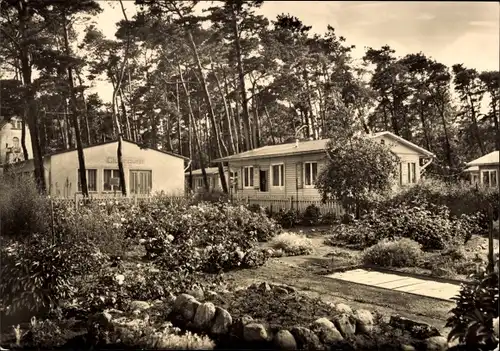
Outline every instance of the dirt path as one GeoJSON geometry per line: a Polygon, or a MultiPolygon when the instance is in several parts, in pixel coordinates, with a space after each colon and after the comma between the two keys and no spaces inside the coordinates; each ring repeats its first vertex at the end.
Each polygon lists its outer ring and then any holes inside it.
{"type": "Polygon", "coordinates": [[[444,328],[448,312],[454,307],[454,303],[439,300],[427,297],[411,296],[403,292],[387,290],[324,277],[313,273],[303,268],[286,262],[282,259],[271,259],[265,266],[255,269],[230,272],[227,276],[227,280],[233,286],[246,286],[251,284],[265,281],[270,283],[285,284],[293,286],[303,293],[330,303],[345,303],[357,309],[362,308],[378,312],[386,316],[398,315],[418,321],[430,324],[441,330],[446,335],[448,331],[444,328]]]}

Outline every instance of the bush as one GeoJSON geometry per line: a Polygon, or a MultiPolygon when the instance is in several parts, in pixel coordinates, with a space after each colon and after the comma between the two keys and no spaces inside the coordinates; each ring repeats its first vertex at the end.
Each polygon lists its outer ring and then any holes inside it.
{"type": "Polygon", "coordinates": [[[424,250],[439,250],[443,249],[451,242],[456,241],[460,241],[464,242],[466,238],[470,236],[470,229],[473,227],[468,223],[469,218],[464,216],[458,219],[451,216],[448,209],[444,206],[438,206],[424,202],[419,204],[411,204],[403,203],[394,207],[381,209],[377,211],[373,211],[363,218],[363,223],[369,226],[374,230],[375,234],[378,239],[388,238],[391,239],[400,237],[405,238],[409,238],[421,244],[424,250]]]}
{"type": "Polygon", "coordinates": [[[262,211],[262,209],[260,205],[258,204],[249,204],[247,207],[249,211],[253,212],[254,213],[261,213],[262,211]]]}
{"type": "Polygon", "coordinates": [[[363,249],[376,244],[379,240],[374,230],[369,226],[362,222],[355,221],[355,223],[350,225],[344,224],[333,226],[330,232],[330,236],[324,240],[326,245],[335,246],[347,246],[354,249],[363,249]]]}
{"type": "Polygon", "coordinates": [[[277,236],[272,240],[271,245],[274,249],[280,249],[284,251],[286,255],[292,256],[312,254],[313,250],[313,244],[310,239],[303,235],[287,232],[289,233],[283,233],[277,236]]]}
{"type": "Polygon", "coordinates": [[[425,180],[411,187],[403,189],[391,199],[386,201],[383,205],[390,206],[397,204],[415,202],[423,202],[432,203],[438,206],[445,206],[450,210],[450,216],[459,217],[463,214],[470,215],[477,215],[479,211],[482,215],[486,215],[487,207],[489,205],[493,206],[495,219],[498,214],[499,194],[498,187],[494,188],[482,188],[466,183],[448,183],[440,180],[430,179],[425,180]]]}
{"type": "Polygon", "coordinates": [[[406,238],[395,240],[388,240],[386,239],[364,250],[362,258],[365,264],[371,264],[384,267],[413,267],[417,265],[422,255],[421,246],[416,242],[406,238]]]}
{"type": "Polygon", "coordinates": [[[47,199],[39,195],[34,181],[32,177],[22,176],[18,177],[0,176],[0,232],[3,237],[16,237],[20,238],[28,236],[36,232],[41,233],[45,232],[49,229],[50,217],[50,205],[47,199]]]}
{"type": "Polygon", "coordinates": [[[31,240],[22,242],[14,242],[7,245],[2,245],[1,253],[2,259],[0,289],[0,294],[3,303],[7,308],[7,314],[12,315],[28,311],[37,313],[49,311],[58,303],[59,299],[67,299],[73,295],[73,277],[97,270],[102,264],[105,258],[89,241],[72,242],[65,242],[54,244],[41,235],[34,235],[31,240]]]}
{"type": "Polygon", "coordinates": [[[336,223],[337,223],[338,219],[336,214],[335,213],[331,213],[329,212],[330,213],[326,213],[321,216],[321,224],[326,225],[332,225],[336,223]]]}
{"type": "Polygon", "coordinates": [[[456,339],[462,344],[465,344],[469,349],[484,350],[493,350],[498,346],[498,341],[493,337],[494,333],[494,320],[496,317],[498,323],[499,312],[498,308],[499,302],[499,284],[498,261],[497,259],[495,271],[487,273],[483,267],[472,275],[472,283],[462,285],[459,296],[455,297],[456,307],[451,310],[452,316],[449,317],[446,326],[452,328],[448,336],[449,341],[456,339]]]}
{"type": "Polygon", "coordinates": [[[310,204],[306,209],[302,215],[302,224],[309,226],[314,226],[319,224],[321,216],[321,213],[319,208],[313,204],[310,204]]]}
{"type": "Polygon", "coordinates": [[[300,218],[298,211],[297,211],[293,209],[285,210],[281,209],[277,212],[272,214],[272,216],[280,226],[286,229],[289,229],[295,227],[299,222],[299,216],[300,218]]]}
{"type": "Polygon", "coordinates": [[[128,247],[128,242],[125,238],[125,235],[122,223],[129,214],[130,205],[112,201],[91,202],[79,205],[78,210],[73,206],[67,206],[66,202],[54,201],[53,205],[54,213],[54,234],[58,240],[71,241],[88,240],[102,252],[113,257],[121,257],[128,247]]]}

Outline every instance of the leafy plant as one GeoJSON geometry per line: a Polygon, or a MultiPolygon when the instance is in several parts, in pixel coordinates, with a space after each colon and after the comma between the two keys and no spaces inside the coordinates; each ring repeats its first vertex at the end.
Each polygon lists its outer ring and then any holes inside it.
{"type": "Polygon", "coordinates": [[[340,201],[348,212],[355,212],[358,218],[360,214],[360,205],[366,199],[371,197],[373,193],[386,193],[392,186],[397,163],[397,157],[391,153],[388,147],[375,142],[369,138],[343,134],[331,139],[326,146],[327,161],[326,165],[320,173],[316,182],[316,186],[325,201],[329,199],[340,201]]]}
{"type": "Polygon", "coordinates": [[[417,265],[422,255],[421,246],[416,242],[406,238],[401,238],[403,239],[389,240],[385,239],[378,243],[364,250],[362,257],[363,261],[367,264],[371,264],[384,267],[413,267],[417,265]]]}
{"type": "Polygon", "coordinates": [[[449,341],[457,339],[460,343],[477,350],[494,350],[498,344],[498,340],[494,335],[494,331],[493,320],[499,316],[498,306],[499,304],[499,276],[498,269],[492,272],[487,273],[483,267],[473,275],[473,282],[462,285],[459,295],[453,299],[456,301],[456,307],[451,310],[452,315],[448,320],[446,326],[452,328],[448,336],[449,341]]]}
{"type": "Polygon", "coordinates": [[[273,213],[273,217],[283,228],[288,229],[295,227],[299,222],[299,216],[300,218],[298,211],[293,209],[286,210],[280,209],[277,213],[273,213]]]}
{"type": "Polygon", "coordinates": [[[305,255],[313,253],[313,244],[310,239],[303,235],[290,232],[286,232],[281,234],[272,239],[271,246],[275,249],[280,249],[284,251],[286,255],[292,256],[301,255],[305,255]]]}
{"type": "Polygon", "coordinates": [[[20,311],[40,312],[52,309],[60,300],[69,298],[74,294],[73,277],[97,270],[106,258],[90,242],[86,241],[52,244],[46,237],[39,235],[34,235],[32,240],[21,242],[14,242],[2,247],[1,252],[2,258],[0,288],[0,295],[4,304],[8,306],[7,313],[14,314],[20,311]]]}

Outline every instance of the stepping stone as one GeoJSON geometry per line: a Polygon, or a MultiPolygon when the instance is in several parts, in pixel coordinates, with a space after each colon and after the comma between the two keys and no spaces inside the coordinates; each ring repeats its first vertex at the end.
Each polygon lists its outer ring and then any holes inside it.
{"type": "Polygon", "coordinates": [[[460,288],[459,284],[444,283],[430,280],[411,277],[406,277],[401,275],[371,271],[360,269],[336,273],[328,275],[326,277],[380,288],[408,293],[440,299],[452,302],[451,298],[459,294],[460,288]]]}

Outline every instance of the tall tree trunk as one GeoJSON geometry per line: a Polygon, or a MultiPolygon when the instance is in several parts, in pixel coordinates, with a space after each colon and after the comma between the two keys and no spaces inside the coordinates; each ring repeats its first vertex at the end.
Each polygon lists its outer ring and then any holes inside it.
{"type": "Polygon", "coordinates": [[[24,160],[28,160],[29,157],[28,152],[26,145],[26,113],[24,113],[24,115],[21,121],[22,125],[21,140],[21,145],[23,152],[24,160]]]}
{"type": "Polygon", "coordinates": [[[26,2],[20,2],[18,16],[21,32],[20,56],[22,74],[24,86],[24,92],[26,107],[26,113],[28,125],[30,132],[32,147],[34,162],[34,174],[38,189],[42,195],[46,194],[46,186],[43,162],[43,157],[40,146],[39,134],[37,116],[37,112],[35,104],[35,92],[32,83],[32,65],[30,61],[30,57],[27,34],[28,28],[28,22],[31,15],[26,2]]]}
{"type": "Polygon", "coordinates": [[[423,133],[424,133],[424,137],[426,145],[427,150],[431,150],[431,144],[428,127],[427,126],[425,115],[424,104],[423,102],[420,102],[420,108],[419,115],[421,120],[423,133]]]}
{"type": "Polygon", "coordinates": [[[266,115],[266,118],[268,122],[269,127],[269,131],[271,138],[273,146],[274,145],[276,145],[276,141],[273,129],[271,124],[271,120],[270,115],[268,111],[267,106],[264,106],[264,111],[266,115]]]}
{"type": "MultiPolygon", "coordinates": [[[[206,191],[209,191],[209,184],[202,153],[202,150],[198,136],[198,134],[194,120],[194,116],[190,96],[185,82],[183,76],[182,70],[180,64],[178,64],[178,69],[180,78],[186,98],[187,104],[188,105],[189,123],[190,127],[192,127],[193,131],[195,144],[198,152],[200,164],[204,186],[206,191]]],[[[190,184],[192,188],[192,171],[190,171],[190,184]]]]}
{"type": "MultiPolygon", "coordinates": [[[[85,112],[83,118],[84,125],[85,131],[86,143],[87,145],[91,145],[91,136],[88,117],[88,111],[86,98],[83,89],[81,91],[81,98],[84,105],[84,108],[85,112]]],[[[80,72],[77,69],[76,73],[77,77],[80,87],[83,87],[83,81],[82,81],[80,72]]]]}
{"type": "MultiPolygon", "coordinates": [[[[240,140],[239,125],[237,120],[236,119],[236,114],[233,108],[229,103],[228,106],[231,118],[231,129],[234,133],[234,137],[235,153],[239,153],[240,149],[240,140]]],[[[227,75],[225,70],[223,70],[224,88],[224,90],[225,96],[229,96],[229,83],[227,75]]]]}
{"type": "Polygon", "coordinates": [[[118,94],[119,95],[120,103],[122,114],[122,119],[124,123],[125,127],[125,134],[127,139],[129,140],[133,139],[131,137],[131,128],[130,123],[129,116],[127,113],[125,103],[124,101],[123,90],[121,87],[118,94]]]}
{"type": "Polygon", "coordinates": [[[484,145],[483,140],[481,137],[479,128],[477,120],[477,112],[476,112],[473,99],[469,92],[468,94],[467,92],[467,97],[470,101],[470,108],[471,116],[474,132],[475,137],[479,147],[481,154],[481,155],[485,155],[486,151],[484,145]]]}
{"type": "MultiPolygon", "coordinates": [[[[193,37],[191,31],[188,31],[188,35],[190,44],[196,63],[198,71],[202,84],[203,91],[207,106],[209,116],[211,120],[212,128],[213,133],[216,144],[216,149],[219,158],[222,158],[223,156],[222,150],[220,142],[220,137],[217,133],[217,125],[215,116],[208,89],[199,57],[196,45],[193,37]]],[[[224,193],[228,193],[228,189],[225,175],[224,174],[223,164],[219,161],[218,165],[220,180],[222,189],[224,193]]]]}
{"type": "Polygon", "coordinates": [[[219,92],[223,102],[224,109],[226,120],[227,129],[228,133],[230,150],[230,154],[234,154],[236,153],[236,149],[235,145],[232,131],[231,126],[231,117],[229,113],[229,110],[226,98],[219,79],[215,70],[213,67],[213,62],[211,62],[212,64],[212,70],[217,86],[219,92]]]}
{"type": "MultiPolygon", "coordinates": [[[[118,166],[119,170],[120,186],[122,191],[123,196],[126,196],[127,194],[124,170],[122,156],[122,152],[123,136],[119,120],[116,103],[116,97],[121,87],[121,83],[123,79],[125,67],[128,60],[130,44],[130,33],[127,33],[127,41],[123,61],[117,81],[113,90],[112,103],[112,109],[113,119],[116,126],[116,130],[118,134],[117,157],[118,166]]],[[[126,23],[128,23],[128,18],[125,11],[122,0],[119,0],[120,6],[126,23]]]]}
{"type": "Polygon", "coordinates": [[[183,150],[182,145],[182,140],[181,121],[182,117],[180,111],[180,104],[179,89],[179,85],[176,81],[176,105],[178,114],[177,115],[177,123],[178,143],[178,149],[179,155],[182,155],[183,150]]]}
{"type": "Polygon", "coordinates": [[[242,57],[240,37],[235,6],[233,3],[231,12],[232,18],[232,28],[236,53],[238,75],[240,91],[242,101],[241,101],[243,117],[243,125],[245,141],[245,145],[246,151],[253,149],[250,125],[250,119],[248,109],[248,102],[247,98],[242,57]]]}
{"type": "MultiPolygon", "coordinates": [[[[81,187],[82,195],[85,197],[89,197],[88,190],[86,173],[85,160],[78,119],[78,110],[77,101],[73,78],[72,68],[69,64],[67,68],[68,78],[68,83],[70,91],[71,107],[72,112],[71,117],[73,126],[75,133],[75,138],[77,149],[79,168],[80,172],[79,172],[81,187]]],[[[64,41],[65,53],[66,57],[70,57],[70,50],[68,36],[67,25],[67,21],[66,14],[63,12],[61,17],[62,21],[64,41]]]]}

